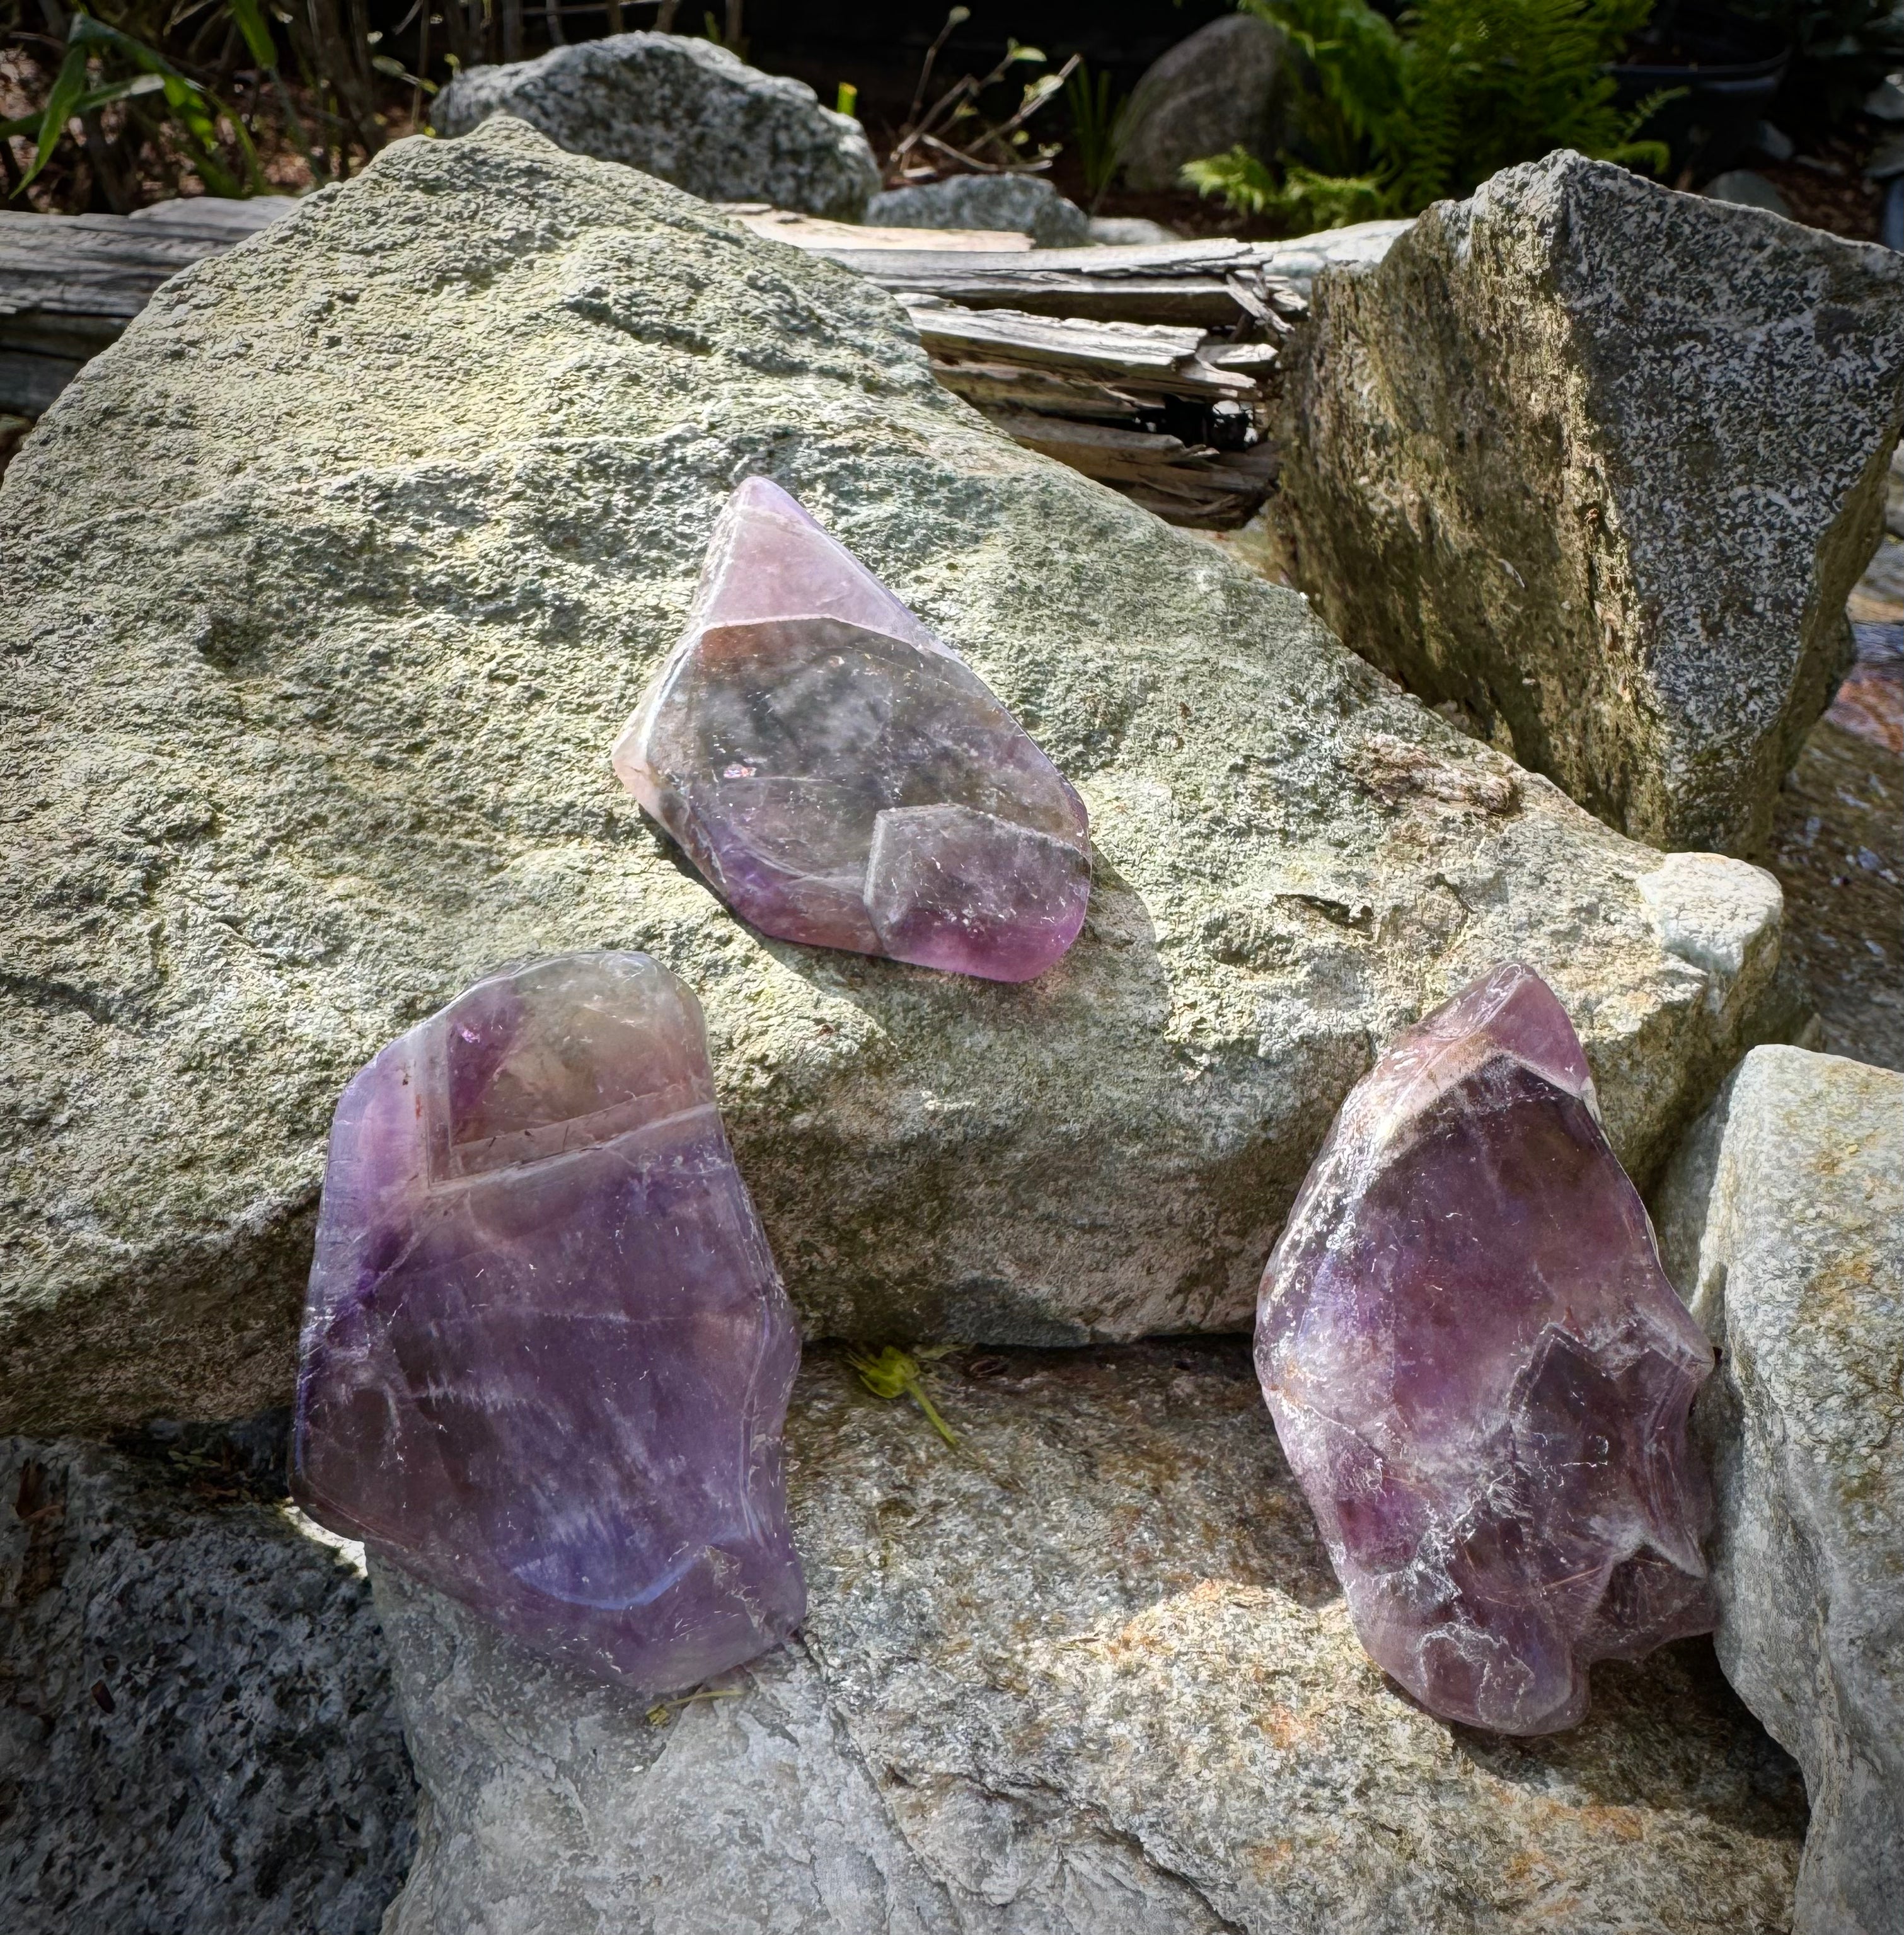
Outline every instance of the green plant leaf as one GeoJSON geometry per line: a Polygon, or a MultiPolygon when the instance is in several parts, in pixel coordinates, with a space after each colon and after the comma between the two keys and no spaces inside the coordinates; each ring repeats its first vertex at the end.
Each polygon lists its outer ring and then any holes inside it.
{"type": "Polygon", "coordinates": [[[261,70],[274,73],[278,65],[276,47],[258,0],[229,0],[231,13],[253,59],[261,70]]]}
{"type": "MultiPolygon", "coordinates": [[[[913,1357],[894,1346],[886,1346],[877,1354],[849,1351],[846,1357],[864,1387],[876,1396],[890,1400],[910,1395],[933,1427],[949,1445],[957,1446],[957,1437],[926,1394],[921,1381],[919,1364],[913,1357]]],[[[939,1350],[930,1350],[920,1354],[928,1357],[943,1354],[939,1350]]]]}
{"type": "MultiPolygon", "coordinates": [[[[144,74],[89,89],[72,104],[67,118],[83,114],[116,101],[158,90],[164,85],[160,77],[144,74]]],[[[0,123],[0,138],[34,137],[41,130],[46,112],[44,109],[32,114],[0,123]]]]}
{"type": "Polygon", "coordinates": [[[1240,212],[1334,225],[1387,213],[1411,213],[1441,197],[1463,194],[1501,168],[1566,147],[1632,166],[1666,166],[1662,145],[1634,138],[1660,101],[1623,114],[1609,64],[1648,17],[1652,0],[1419,0],[1392,23],[1363,0],[1239,0],[1244,9],[1281,27],[1298,53],[1299,85],[1290,114],[1290,137],[1272,168],[1239,150],[1192,164],[1184,177],[1203,193],[1221,195],[1240,212]]]}
{"type": "Polygon", "coordinates": [[[70,44],[44,107],[35,155],[14,192],[23,192],[46,165],[86,90],[88,56],[83,45],[70,44]]]}

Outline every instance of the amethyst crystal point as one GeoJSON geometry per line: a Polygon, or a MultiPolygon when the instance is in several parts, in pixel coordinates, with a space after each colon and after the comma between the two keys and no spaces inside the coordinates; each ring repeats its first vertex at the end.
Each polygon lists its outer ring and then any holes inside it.
{"type": "Polygon", "coordinates": [[[799,1349],[791,1309],[717,1115],[699,1003],[674,976],[638,952],[566,955],[488,978],[383,1050],[347,1087],[335,1116],[304,1328],[294,1444],[294,1493],[307,1511],[551,1655],[650,1692],[689,1686],[778,1642],[802,1617],[805,1589],[786,1516],[780,1434],[799,1349]]]}
{"type": "Polygon", "coordinates": [[[1687,1438],[1688,1408],[1712,1363],[1711,1348],[1661,1273],[1646,1212],[1604,1136],[1580,1043],[1552,991],[1524,967],[1506,965],[1477,981],[1397,1040],[1348,1097],[1308,1174],[1265,1273],[1258,1308],[1256,1363],[1283,1446],[1316,1514],[1360,1638],[1375,1660],[1437,1715],[1507,1733],[1536,1734],[1575,1725],[1585,1714],[1590,1661],[1640,1656],[1666,1640],[1711,1629],[1715,1617],[1700,1550],[1709,1496],[1687,1438]]]}
{"type": "Polygon", "coordinates": [[[612,756],[617,774],[735,912],[768,934],[1012,983],[1033,978],[1061,958],[1081,929],[1090,887],[1087,812],[1075,792],[980,678],[775,484],[754,476],[736,490],[716,529],[688,630],[643,699],[612,756]]]}

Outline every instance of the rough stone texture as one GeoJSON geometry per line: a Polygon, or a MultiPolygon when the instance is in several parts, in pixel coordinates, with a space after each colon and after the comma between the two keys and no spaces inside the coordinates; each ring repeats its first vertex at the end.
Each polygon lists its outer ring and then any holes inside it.
{"type": "Polygon", "coordinates": [[[1643,1182],[1749,1044],[1794,1025],[1776,969],[1776,913],[1761,908],[1730,983],[1665,943],[1636,883],[1660,862],[1404,696],[1324,633],[1302,602],[1072,471],[1018,448],[936,384],[898,307],[842,268],[750,236],[663,183],[557,150],[518,122],[497,119],[463,140],[397,143],[358,178],[171,284],[59,400],[0,484],[0,625],[10,748],[0,786],[0,1421],[240,1414],[288,1394],[325,1134],[344,1082],[385,1043],[502,962],[574,948],[640,948],[679,973],[703,1001],[724,1122],[808,1332],[1050,1342],[1247,1324],[1257,1275],[1311,1155],[1377,1046],[1478,971],[1512,957],[1546,976],[1579,1023],[1617,1153],[1643,1182]],[[613,776],[608,747],[676,638],[721,503],[748,472],[771,472],[972,664],[1086,799],[1095,844],[1090,917],[1064,961],[1033,983],[999,986],[755,937],[681,867],[613,776]]]}
{"type": "Polygon", "coordinates": [[[865,220],[874,225],[921,228],[1013,231],[1027,234],[1040,248],[1079,246],[1093,240],[1091,221],[1083,210],[1058,193],[1049,181],[1036,176],[962,174],[926,184],[886,191],[874,195],[867,207],[865,220]]]}
{"type": "Polygon", "coordinates": [[[1184,164],[1243,146],[1267,160],[1276,146],[1278,108],[1286,68],[1287,43],[1281,30],[1254,15],[1236,14],[1211,23],[1172,47],[1152,64],[1133,90],[1130,121],[1122,151],[1124,177],[1132,188],[1145,192],[1178,189],[1184,164]]]}
{"type": "Polygon", "coordinates": [[[432,106],[431,123],[442,134],[460,136],[499,113],[521,119],[569,151],[633,167],[710,201],[756,202],[856,223],[880,184],[877,165],[858,122],[822,107],[806,83],[759,72],[708,39],[640,32],[560,47],[532,61],[468,69],[445,88],[432,106]]]}
{"type": "Polygon", "coordinates": [[[1325,275],[1315,283],[1312,318],[1284,352],[1283,488],[1274,501],[1290,575],[1338,632],[1416,692],[1561,786],[1610,823],[1664,847],[1752,852],[1764,843],[1779,783],[1850,659],[1844,602],[1878,537],[1884,466],[1904,415],[1904,258],[1749,210],[1673,192],[1565,151],[1495,176],[1466,202],[1435,204],[1368,273],[1325,275]]]}
{"type": "Polygon", "coordinates": [[[1768,861],[1786,892],[1791,952],[1822,1022],[1822,1038],[1807,1045],[1904,1072],[1904,447],[1893,454],[1887,481],[1886,536],[1847,605],[1857,643],[1857,660],[1830,709],[1814,728],[1780,792],[1768,861]]]}
{"type": "Polygon", "coordinates": [[[1734,1687],[1805,1768],[1812,1822],[1797,1891],[1797,1935],[1890,1935],[1904,1901],[1904,1076],[1833,1056],[1775,1046],[1752,1052],[1673,1160],[1656,1205],[1664,1258],[1670,1274],[1721,1351],[1721,1369],[1700,1399],[1695,1423],[1712,1450],[1719,1513],[1712,1559],[1721,1607],[1718,1656],[1734,1687]]]}
{"type": "Polygon", "coordinates": [[[131,1457],[69,1441],[0,1441],[0,1927],[23,1935],[373,1935],[406,1872],[412,1849],[415,1798],[382,1637],[362,1569],[264,1495],[283,1489],[282,1414],[240,1433],[174,1434],[131,1457]]]}
{"type": "Polygon", "coordinates": [[[391,1920],[391,1935],[702,1935],[710,1929],[800,1935],[1550,1935],[1552,1930],[1770,1935],[1785,1929],[1805,1814],[1798,1774],[1724,1686],[1706,1641],[1681,1643],[1642,1665],[1596,1668],[1592,1714],[1573,1734],[1515,1743],[1434,1721],[1382,1678],[1357,1646],[1305,1505],[1280,1454],[1240,1341],[980,1357],[928,1374],[961,1444],[949,1449],[911,1405],[870,1398],[829,1354],[810,1356],[790,1419],[793,1510],[813,1590],[803,1642],[724,1680],[655,1726],[632,1704],[545,1668],[396,1575],[378,1581],[409,1734],[427,1795],[418,1862],[391,1920]]]}

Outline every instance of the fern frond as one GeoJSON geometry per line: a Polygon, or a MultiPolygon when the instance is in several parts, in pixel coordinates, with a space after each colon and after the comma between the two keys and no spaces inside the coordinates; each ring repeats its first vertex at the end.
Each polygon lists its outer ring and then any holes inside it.
{"type": "Polygon", "coordinates": [[[1206,196],[1220,195],[1235,213],[1251,216],[1273,216],[1299,220],[1311,229],[1335,228],[1393,213],[1394,196],[1380,175],[1336,176],[1313,171],[1299,163],[1287,163],[1281,182],[1260,159],[1239,146],[1227,153],[1185,165],[1182,180],[1206,196]]]}
{"type": "Polygon", "coordinates": [[[1220,197],[1235,213],[1249,216],[1261,216],[1277,204],[1279,192],[1275,179],[1263,162],[1239,145],[1225,153],[1188,162],[1180,171],[1182,181],[1205,198],[1220,197]]]}
{"type": "Polygon", "coordinates": [[[1242,8],[1283,29],[1306,63],[1310,85],[1295,106],[1293,139],[1274,169],[1238,151],[1192,165],[1184,177],[1204,193],[1221,195],[1240,212],[1341,222],[1377,212],[1412,213],[1436,198],[1464,193],[1501,168],[1566,147],[1632,166],[1666,167],[1662,144],[1638,138],[1640,129],[1667,97],[1655,96],[1629,113],[1621,110],[1610,65],[1625,40],[1647,20],[1652,0],[1420,0],[1394,24],[1362,0],[1238,0],[1242,8]]]}

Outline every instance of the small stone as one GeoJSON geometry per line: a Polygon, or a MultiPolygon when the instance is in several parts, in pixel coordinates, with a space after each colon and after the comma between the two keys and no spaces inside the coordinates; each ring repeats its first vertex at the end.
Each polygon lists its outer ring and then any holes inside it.
{"type": "Polygon", "coordinates": [[[1591,1661],[1638,1659],[1665,1641],[1711,1629],[1715,1613],[1700,1547],[1710,1496],[1687,1440],[1688,1411],[1713,1355],[1661,1271],[1644,1207],[1606,1140],[1583,1052],[1565,1010],[1536,974],[1510,964],[1477,980],[1396,1041],[1346,1100],[1269,1261],[1259,1301],[1256,1363],[1284,1447],[1314,1511],[1362,1643],[1378,1663],[1438,1716],[1510,1734],[1539,1734],[1576,1725],[1585,1715],[1591,1661]]]}
{"type": "Polygon", "coordinates": [[[488,978],[383,1050],[345,1090],[333,1125],[304,1330],[293,1449],[294,1496],[318,1522],[457,1598],[533,1647],[589,1672],[658,1692],[692,1686],[778,1643],[801,1617],[805,1589],[786,1517],[780,1433],[799,1349],[791,1310],[717,1111],[699,1006],[684,984],[642,954],[571,953],[488,978]]]}
{"type": "Polygon", "coordinates": [[[980,678],[776,484],[753,476],[736,489],[716,530],[688,629],[648,690],[612,755],[616,771],[647,811],[674,837],[722,899],[767,934],[1012,983],[1033,978],[1061,957],[1082,928],[1090,883],[1087,812],[1076,794],[980,678]]]}
{"type": "Polygon", "coordinates": [[[1789,218],[1792,215],[1790,206],[1776,186],[1764,175],[1752,170],[1740,168],[1726,171],[1712,179],[1702,192],[1708,198],[1739,205],[1758,208],[1789,218]]]}
{"type": "Polygon", "coordinates": [[[1211,21],[1166,51],[1141,77],[1132,93],[1121,149],[1122,171],[1129,187],[1146,192],[1180,190],[1181,171],[1186,163],[1243,146],[1266,160],[1275,151],[1278,137],[1280,96],[1287,82],[1288,41],[1281,29],[1251,14],[1236,14],[1211,21]]]}
{"type": "Polygon", "coordinates": [[[1040,248],[1080,246],[1091,240],[1091,222],[1083,210],[1058,193],[1049,180],[1027,174],[980,175],[967,174],[883,192],[871,198],[865,217],[869,225],[924,229],[1017,231],[1029,237],[1040,248]]]}
{"type": "Polygon", "coordinates": [[[568,150],[636,168],[712,202],[754,202],[856,223],[879,184],[879,171],[864,131],[855,119],[825,108],[804,82],[753,69],[729,50],[704,38],[636,32],[555,48],[533,60],[465,69],[435,99],[430,119],[438,134],[464,136],[489,116],[502,113],[524,121],[568,150]]]}
{"type": "Polygon", "coordinates": [[[1093,217],[1088,219],[1085,240],[1089,246],[1151,247],[1172,244],[1185,239],[1174,230],[1158,222],[1141,217],[1093,217]]]}

